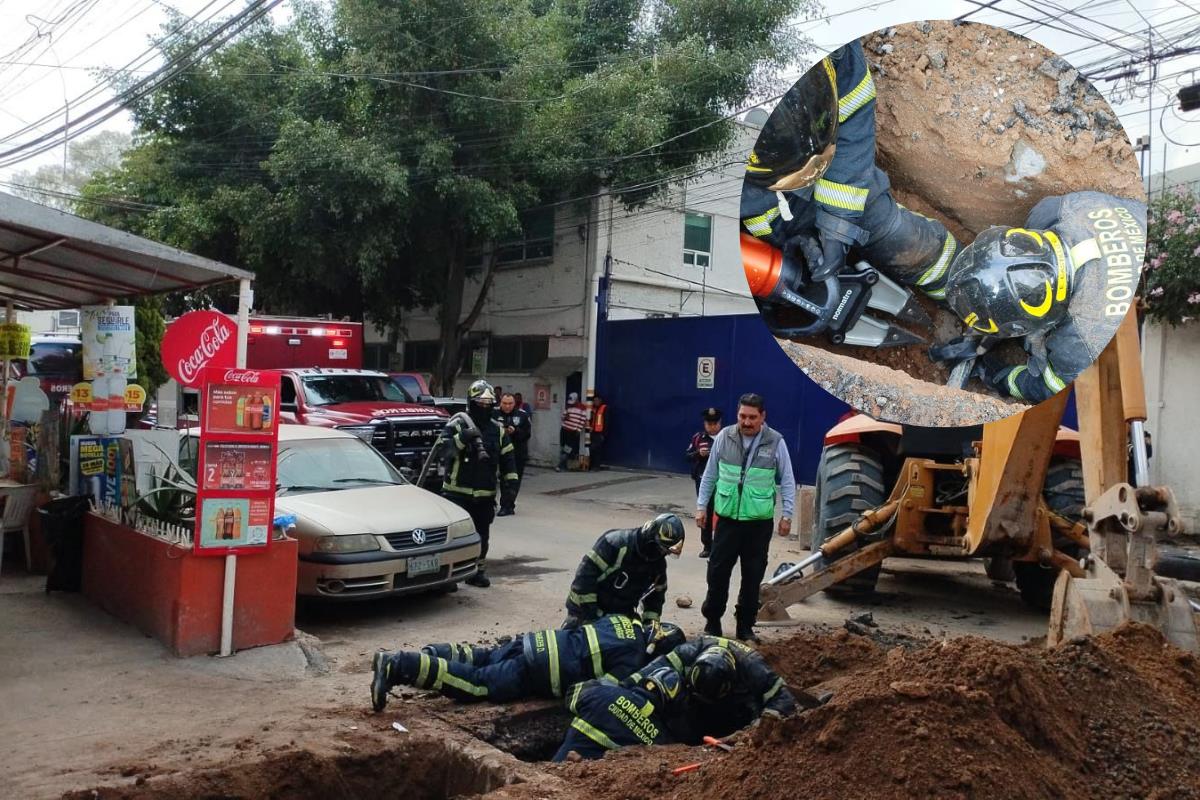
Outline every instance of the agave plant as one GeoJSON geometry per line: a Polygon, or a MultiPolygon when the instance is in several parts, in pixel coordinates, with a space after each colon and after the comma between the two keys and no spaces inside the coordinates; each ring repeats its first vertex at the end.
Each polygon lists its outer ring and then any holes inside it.
{"type": "Polygon", "coordinates": [[[173,464],[168,464],[163,474],[151,473],[151,490],[137,497],[134,508],[144,516],[166,523],[191,527],[195,522],[196,494],[196,482],[190,475],[173,464]]]}

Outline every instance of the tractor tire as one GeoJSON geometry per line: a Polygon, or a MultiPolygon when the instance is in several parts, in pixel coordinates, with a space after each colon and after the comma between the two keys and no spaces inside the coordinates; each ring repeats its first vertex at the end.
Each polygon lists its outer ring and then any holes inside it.
{"type": "MultiPolygon", "coordinates": [[[[1051,463],[1047,471],[1043,489],[1043,496],[1050,510],[1073,521],[1079,521],[1085,504],[1083,475],[1081,462],[1076,459],[1064,459],[1051,463]]],[[[1050,611],[1054,587],[1058,576],[1058,570],[1051,567],[1044,567],[1035,562],[1019,561],[1012,564],[1016,584],[1023,600],[1032,607],[1044,611],[1050,611]]],[[[1057,549],[1075,558],[1081,555],[1080,548],[1072,540],[1055,538],[1054,545],[1057,549]]]]}
{"type": "Polygon", "coordinates": [[[1193,582],[1200,582],[1200,549],[1182,547],[1171,545],[1158,545],[1158,558],[1155,567],[1155,573],[1164,577],[1193,582]]]}
{"type": "MultiPolygon", "coordinates": [[[[874,450],[858,444],[849,443],[829,446],[824,449],[818,470],[816,488],[816,526],[813,537],[814,550],[826,541],[842,531],[864,513],[883,504],[890,492],[884,484],[882,462],[874,450]]],[[[829,594],[837,596],[857,596],[868,595],[874,592],[881,566],[875,566],[825,590],[829,594]]]]}

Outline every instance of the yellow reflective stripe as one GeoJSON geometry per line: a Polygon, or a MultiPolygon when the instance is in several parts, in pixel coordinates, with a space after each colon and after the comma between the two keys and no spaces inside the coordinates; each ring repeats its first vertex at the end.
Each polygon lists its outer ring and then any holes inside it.
{"type": "Polygon", "coordinates": [[[575,712],[578,700],[583,687],[583,683],[578,683],[574,686],[568,706],[570,711],[575,712]]]}
{"type": "Polygon", "coordinates": [[[1036,318],[1044,317],[1050,309],[1053,303],[1053,292],[1049,279],[1045,280],[1045,296],[1042,302],[1035,306],[1026,303],[1024,299],[1019,299],[1019,305],[1030,315],[1036,318]]]}
{"type": "Polygon", "coordinates": [[[608,736],[601,731],[577,716],[572,722],[572,727],[598,744],[608,749],[614,750],[618,749],[618,745],[611,740],[608,736]]]}
{"type": "Polygon", "coordinates": [[[831,60],[829,57],[825,57],[820,61],[830,82],[835,95],[837,94],[836,73],[831,60]]]}
{"type": "Polygon", "coordinates": [[[586,557],[594,563],[598,569],[599,569],[603,572],[609,568],[607,562],[592,549],[587,552],[586,557]]]}
{"type": "MultiPolygon", "coordinates": [[[[445,490],[459,494],[468,495],[474,497],[490,497],[495,495],[495,489],[485,489],[475,490],[457,485],[451,481],[447,481],[443,486],[445,490]]],[[[457,463],[452,478],[457,478],[457,463]]]]}
{"type": "Polygon", "coordinates": [[[1044,242],[1042,236],[1039,232],[1022,228],[1009,228],[1005,234],[1005,240],[1013,234],[1017,233],[1026,235],[1035,240],[1039,246],[1044,246],[1044,242]]]}
{"type": "Polygon", "coordinates": [[[569,591],[568,599],[578,604],[597,603],[597,595],[593,593],[578,594],[573,591],[569,591]]]}
{"type": "Polygon", "coordinates": [[[420,659],[419,670],[415,685],[425,689],[424,684],[427,678],[431,663],[429,655],[425,653],[420,653],[420,659]]]}
{"type": "Polygon", "coordinates": [[[477,697],[486,697],[488,693],[487,686],[479,686],[471,683],[450,673],[448,670],[441,676],[443,684],[453,687],[477,697]]]}
{"type": "Polygon", "coordinates": [[[763,695],[763,701],[766,702],[770,701],[784,686],[784,682],[782,678],[778,678],[774,685],[763,695]]]}
{"type": "Polygon", "coordinates": [[[1066,385],[1048,363],[1043,371],[1042,376],[1046,385],[1056,393],[1064,389],[1066,385]]]}
{"type": "Polygon", "coordinates": [[[639,711],[642,716],[647,718],[654,712],[655,708],[653,702],[648,700],[639,711]]]}
{"type": "Polygon", "coordinates": [[[933,290],[924,290],[924,293],[929,297],[935,299],[943,299],[946,294],[946,290],[944,287],[939,289],[933,290]]]}
{"type": "Polygon", "coordinates": [[[556,698],[562,696],[559,658],[556,636],[551,632],[547,639],[550,663],[549,665],[552,694],[556,698]]]}
{"type": "Polygon", "coordinates": [[[602,662],[602,654],[595,628],[593,625],[585,625],[584,629],[587,640],[592,663],[594,677],[601,677],[604,673],[602,662]]]}
{"type": "Polygon", "coordinates": [[[1053,231],[1047,230],[1044,236],[1050,244],[1055,256],[1058,269],[1057,275],[1055,301],[1062,302],[1067,296],[1068,281],[1067,268],[1067,257],[1060,239],[1053,231]]]}
{"type": "Polygon", "coordinates": [[[1072,246],[1069,251],[1069,255],[1072,267],[1072,274],[1085,264],[1094,260],[1100,259],[1102,254],[1096,238],[1090,238],[1072,246]]]}
{"type": "Polygon", "coordinates": [[[744,219],[743,224],[748,231],[753,235],[757,237],[769,236],[772,232],[771,223],[780,216],[780,211],[778,207],[774,206],[762,214],[744,219]]]}
{"type": "Polygon", "coordinates": [[[868,189],[821,179],[817,181],[814,196],[817,201],[823,204],[852,211],[860,211],[864,209],[868,193],[868,189]]]}
{"type": "Polygon", "coordinates": [[[1024,364],[1013,369],[1007,377],[1007,386],[1010,394],[1017,399],[1025,399],[1017,383],[1017,379],[1020,374],[1028,369],[1024,364]]]}
{"type": "Polygon", "coordinates": [[[515,451],[515,446],[510,443],[506,446],[501,449],[501,454],[504,454],[515,451]]]}
{"type": "Polygon", "coordinates": [[[677,653],[673,651],[668,653],[666,657],[668,661],[677,671],[682,672],[684,668],[682,660],[677,654],[677,653]]]}
{"type": "Polygon", "coordinates": [[[940,281],[951,263],[957,247],[955,238],[947,232],[941,253],[935,261],[920,277],[917,281],[918,287],[940,281]]]}
{"type": "Polygon", "coordinates": [[[839,99],[839,123],[843,123],[851,116],[876,97],[876,90],[869,69],[857,86],[845,96],[839,99]]]}
{"type": "Polygon", "coordinates": [[[616,558],[613,564],[598,576],[598,581],[602,581],[619,569],[627,552],[627,547],[623,546],[619,550],[616,558]]]}
{"type": "Polygon", "coordinates": [[[519,479],[519,474],[515,473],[506,473],[502,476],[504,480],[515,480],[519,479]]]}

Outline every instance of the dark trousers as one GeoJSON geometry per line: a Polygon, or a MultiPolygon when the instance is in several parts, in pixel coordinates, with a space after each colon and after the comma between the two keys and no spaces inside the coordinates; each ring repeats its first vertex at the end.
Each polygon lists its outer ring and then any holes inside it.
{"type": "MultiPolygon", "coordinates": [[[[705,524],[701,529],[700,537],[702,548],[707,550],[711,549],[713,541],[714,507],[715,491],[707,506],[707,512],[705,524]]],[[[697,498],[699,495],[701,480],[701,476],[693,476],[696,489],[697,498]]]]}
{"type": "Polygon", "coordinates": [[[468,512],[481,539],[480,572],[483,572],[483,561],[486,557],[489,549],[490,526],[495,516],[495,501],[494,497],[473,498],[454,492],[445,492],[444,496],[468,512]]]}
{"type": "MultiPolygon", "coordinates": [[[[444,644],[427,646],[424,653],[429,659],[424,682],[420,684],[414,680],[412,685],[425,689],[436,688],[442,695],[461,702],[509,702],[536,693],[549,696],[549,692],[537,692],[529,679],[528,665],[524,656],[522,637],[518,637],[507,644],[490,650],[474,647],[471,661],[452,658],[462,649],[469,647],[444,644]]],[[[398,665],[400,674],[419,674],[421,653],[400,653],[392,656],[398,665]]]]}
{"type": "Polygon", "coordinates": [[[518,478],[516,486],[511,496],[508,501],[507,506],[502,500],[500,508],[510,511],[514,511],[516,499],[519,494],[523,479],[523,475],[528,456],[527,448],[523,447],[516,447],[514,453],[518,478]]]}
{"type": "Polygon", "coordinates": [[[563,428],[560,431],[560,459],[558,465],[559,469],[566,469],[569,459],[577,457],[579,455],[581,431],[573,431],[563,428]]]}
{"type": "Polygon", "coordinates": [[[706,619],[719,620],[723,615],[727,606],[730,579],[735,562],[741,561],[741,581],[735,613],[739,629],[751,626],[756,622],[759,603],[759,590],[768,562],[768,551],[774,525],[774,519],[739,521],[721,517],[718,521],[707,569],[707,595],[701,610],[706,619]]]}
{"type": "Polygon", "coordinates": [[[594,470],[598,469],[602,461],[604,453],[605,437],[605,433],[597,433],[593,432],[590,437],[589,452],[589,469],[594,470]]]}

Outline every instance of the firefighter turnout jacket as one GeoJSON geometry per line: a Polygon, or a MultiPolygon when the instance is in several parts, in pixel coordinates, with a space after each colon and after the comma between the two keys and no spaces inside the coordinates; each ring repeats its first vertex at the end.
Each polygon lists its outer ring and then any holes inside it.
{"type": "Polygon", "coordinates": [[[607,614],[621,614],[633,617],[638,615],[639,601],[641,605],[640,618],[647,621],[657,620],[661,617],[667,586],[667,570],[665,556],[656,548],[652,554],[643,554],[638,544],[639,528],[610,530],[604,533],[582,559],[572,582],[566,602],[568,616],[584,623],[607,614]]]}
{"type": "Polygon", "coordinates": [[[498,483],[505,496],[515,494],[518,478],[513,443],[499,422],[493,419],[485,420],[477,429],[460,419],[453,419],[446,426],[442,434],[453,446],[446,477],[442,486],[443,493],[466,499],[496,498],[498,483]],[[473,440],[476,433],[488,458],[480,458],[478,449],[473,440]]]}
{"type": "Polygon", "coordinates": [[[1145,203],[1089,191],[1042,199],[1032,209],[1025,222],[1025,229],[1036,231],[1054,230],[1062,245],[1056,256],[1065,260],[1070,294],[1066,317],[1044,336],[1044,346],[1035,337],[1026,337],[1025,348],[1030,355],[1025,364],[1003,367],[983,377],[1004,394],[1036,404],[1064,389],[1101,354],[1132,305],[1146,251],[1147,211],[1145,203]]]}
{"type": "Polygon", "coordinates": [[[670,744],[674,741],[652,695],[635,686],[624,686],[602,679],[576,684],[567,697],[567,708],[574,716],[563,742],[552,761],[562,762],[572,750],[587,759],[601,758],[607,751],[630,745],[670,744]]]}
{"type": "Polygon", "coordinates": [[[419,653],[397,654],[416,663],[402,663],[398,674],[417,675],[411,685],[423,689],[432,689],[461,702],[487,701],[501,703],[531,696],[560,698],[578,682],[602,677],[614,682],[624,679],[646,663],[649,634],[640,620],[620,615],[609,615],[573,629],[543,630],[518,635],[506,644],[492,648],[450,643],[428,645],[419,653]]]}
{"type": "Polygon", "coordinates": [[[656,658],[624,681],[623,685],[636,685],[648,674],[661,667],[668,666],[679,674],[685,688],[683,701],[671,710],[668,721],[677,738],[684,743],[699,744],[704,736],[722,737],[745,727],[769,710],[786,717],[797,712],[795,700],[782,678],[772,671],[760,654],[748,645],[722,637],[704,635],[690,640],[663,656],[656,658]],[[701,701],[686,688],[689,669],[704,651],[713,645],[732,652],[737,667],[731,692],[719,701],[710,703],[701,701]]]}
{"type": "Polygon", "coordinates": [[[946,271],[958,245],[941,223],[902,207],[891,197],[889,177],[875,164],[875,87],[860,43],[856,41],[833,52],[827,59],[836,76],[839,120],[834,158],[823,176],[812,186],[776,193],[748,182],[743,183],[740,214],[744,230],[780,249],[786,249],[795,236],[819,232],[847,244],[852,249],[846,264],[862,259],[899,282],[918,288],[934,299],[944,297],[946,271]]]}

